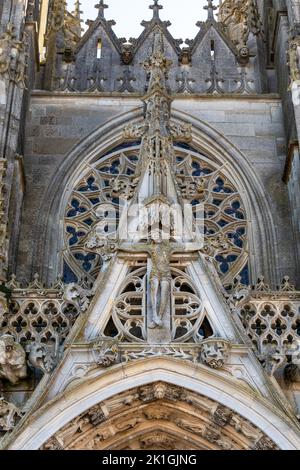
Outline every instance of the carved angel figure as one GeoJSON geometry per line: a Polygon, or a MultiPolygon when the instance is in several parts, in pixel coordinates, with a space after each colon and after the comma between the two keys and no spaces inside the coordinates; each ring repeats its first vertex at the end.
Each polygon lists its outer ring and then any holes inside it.
{"type": "Polygon", "coordinates": [[[26,354],[23,348],[20,344],[16,343],[14,339],[11,335],[2,335],[0,338],[0,378],[3,378],[14,384],[27,377],[26,354]]]}

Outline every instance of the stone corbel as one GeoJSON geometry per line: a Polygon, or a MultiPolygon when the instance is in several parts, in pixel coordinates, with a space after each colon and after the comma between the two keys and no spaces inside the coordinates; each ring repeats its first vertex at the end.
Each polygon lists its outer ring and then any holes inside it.
{"type": "Polygon", "coordinates": [[[225,366],[228,361],[228,359],[230,348],[230,343],[226,340],[219,338],[210,338],[203,341],[200,345],[200,361],[204,364],[214,369],[221,369],[225,366]]]}
{"type": "Polygon", "coordinates": [[[101,340],[93,345],[93,350],[95,357],[95,361],[98,366],[106,368],[110,367],[120,362],[121,358],[119,348],[119,342],[116,340],[101,340]]]}

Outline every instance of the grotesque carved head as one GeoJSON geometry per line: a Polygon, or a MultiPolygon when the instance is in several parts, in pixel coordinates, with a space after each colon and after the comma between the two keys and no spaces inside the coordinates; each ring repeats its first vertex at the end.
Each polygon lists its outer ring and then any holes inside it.
{"type": "Polygon", "coordinates": [[[10,335],[2,335],[0,338],[0,378],[3,378],[9,381],[10,383],[15,384],[22,379],[26,378],[27,374],[26,357],[25,351],[21,345],[15,342],[14,338],[10,335]]]}
{"type": "Polygon", "coordinates": [[[200,358],[203,363],[214,369],[220,369],[224,366],[227,361],[228,357],[229,347],[227,341],[221,339],[215,338],[217,339],[209,339],[205,341],[201,344],[200,358]]]}

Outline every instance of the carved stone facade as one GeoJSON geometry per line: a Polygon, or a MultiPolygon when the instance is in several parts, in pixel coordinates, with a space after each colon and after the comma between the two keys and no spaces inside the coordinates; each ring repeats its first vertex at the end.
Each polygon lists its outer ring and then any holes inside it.
{"type": "Polygon", "coordinates": [[[126,393],[105,401],[82,414],[63,428],[43,445],[42,450],[73,449],[106,450],[173,450],[179,449],[202,450],[275,450],[277,446],[258,429],[228,408],[220,406],[203,396],[161,383],[156,383],[150,386],[132,389],[126,393]]]}
{"type": "Polygon", "coordinates": [[[100,0],[96,19],[88,21],[85,33],[81,28],[82,14],[77,0],[72,13],[64,0],[19,2],[5,0],[0,11],[0,433],[0,449],[89,450],[300,450],[300,283],[300,174],[298,135],[300,131],[300,2],[252,0],[203,1],[206,17],[194,39],[174,39],[169,30],[170,23],[160,19],[161,4],[156,0],[150,5],[152,19],[142,22],[143,31],[139,38],[117,38],[113,28],[116,22],[106,19],[107,4],[100,0]]]}

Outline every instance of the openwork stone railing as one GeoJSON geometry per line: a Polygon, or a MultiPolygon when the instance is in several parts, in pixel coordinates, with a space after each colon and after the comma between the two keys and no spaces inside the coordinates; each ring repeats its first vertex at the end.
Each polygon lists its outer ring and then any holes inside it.
{"type": "Polygon", "coordinates": [[[239,316],[245,329],[247,334],[255,346],[259,358],[265,367],[268,373],[273,374],[278,368],[286,363],[298,363],[300,359],[300,291],[298,291],[291,285],[288,277],[283,279],[283,284],[275,289],[266,284],[263,278],[259,279],[257,285],[247,288],[243,287],[235,291],[230,300],[232,308],[239,316]]]}
{"type": "Polygon", "coordinates": [[[8,301],[6,311],[0,315],[0,330],[1,334],[9,334],[13,336],[17,342],[25,346],[32,343],[45,344],[51,344],[57,348],[63,343],[75,321],[79,314],[78,307],[73,303],[65,301],[63,297],[63,284],[58,281],[50,288],[44,288],[36,275],[33,282],[26,287],[21,287],[14,277],[6,285],[8,301]]]}

